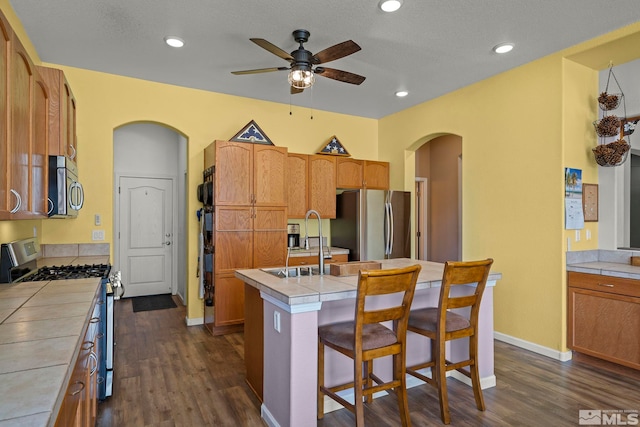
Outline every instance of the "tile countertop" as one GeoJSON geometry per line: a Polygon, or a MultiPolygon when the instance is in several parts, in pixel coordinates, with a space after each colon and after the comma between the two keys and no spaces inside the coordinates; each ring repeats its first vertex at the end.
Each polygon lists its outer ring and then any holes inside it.
{"type": "MultiPolygon", "coordinates": [[[[85,328],[92,314],[90,309],[100,284],[100,278],[0,284],[0,396],[0,426],[13,425],[46,426],[54,423],[78,354],[85,328]]],[[[50,257],[38,259],[38,266],[51,265],[109,263],[109,255],[89,256],[50,257]]]]}
{"type": "MultiPolygon", "coordinates": [[[[246,270],[236,270],[235,276],[264,293],[290,306],[298,304],[355,298],[356,294],[358,276],[334,276],[326,274],[322,276],[318,275],[283,278],[276,277],[259,269],[250,269],[246,270]]],[[[381,260],[382,268],[399,268],[417,264],[422,266],[416,287],[417,290],[440,286],[444,267],[442,263],[414,260],[405,258],[381,260]]],[[[501,273],[492,272],[489,277],[488,286],[495,285],[495,281],[501,279],[501,273]]]]}
{"type": "Polygon", "coordinates": [[[566,252],[567,261],[566,270],[568,271],[602,275],[640,280],[640,267],[630,265],[630,256],[640,256],[640,251],[626,250],[590,250],[588,251],[566,252]]]}

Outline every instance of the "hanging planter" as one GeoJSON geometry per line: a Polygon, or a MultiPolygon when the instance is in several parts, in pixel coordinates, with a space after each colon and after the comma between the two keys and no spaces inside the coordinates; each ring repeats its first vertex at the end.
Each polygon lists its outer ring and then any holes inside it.
{"type": "Polygon", "coordinates": [[[597,99],[602,115],[600,119],[593,122],[596,134],[599,136],[601,141],[599,145],[592,149],[597,164],[604,167],[609,167],[622,165],[626,160],[631,147],[629,142],[625,140],[621,130],[622,123],[626,121],[626,106],[624,102],[624,95],[612,70],[612,64],[610,64],[609,73],[606,86],[605,91],[600,94],[597,99]],[[624,116],[621,118],[609,112],[617,109],[622,102],[624,110],[624,116]],[[617,86],[618,92],[612,93],[608,93],[611,76],[617,86]],[[619,138],[612,142],[606,142],[605,139],[619,136],[619,138]]]}

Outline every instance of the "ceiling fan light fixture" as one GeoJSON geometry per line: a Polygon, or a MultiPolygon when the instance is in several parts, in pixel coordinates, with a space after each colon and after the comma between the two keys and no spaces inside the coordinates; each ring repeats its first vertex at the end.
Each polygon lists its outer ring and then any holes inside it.
{"type": "Polygon", "coordinates": [[[178,37],[172,36],[166,36],[164,39],[165,43],[170,46],[175,48],[179,48],[184,46],[184,40],[178,37]]]}
{"type": "Polygon", "coordinates": [[[493,48],[493,51],[500,54],[510,52],[514,47],[515,46],[511,43],[501,43],[493,48]]]}
{"type": "Polygon", "coordinates": [[[288,81],[291,86],[298,89],[305,89],[310,87],[314,84],[315,80],[314,74],[311,70],[300,67],[295,67],[290,70],[288,77],[288,81]]]}
{"type": "Polygon", "coordinates": [[[379,4],[380,9],[385,12],[394,12],[398,10],[402,5],[402,0],[381,0],[379,4]]]}

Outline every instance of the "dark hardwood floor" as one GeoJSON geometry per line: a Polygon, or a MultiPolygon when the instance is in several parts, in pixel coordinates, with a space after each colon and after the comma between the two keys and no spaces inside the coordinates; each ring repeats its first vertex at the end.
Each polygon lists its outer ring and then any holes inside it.
{"type": "MultiPolygon", "coordinates": [[[[185,322],[186,309],[176,300],[179,308],[133,313],[130,300],[125,299],[115,302],[116,339],[114,395],[98,405],[98,427],[112,426],[266,426],[260,417],[260,403],[244,382],[243,335],[239,333],[213,337],[201,326],[186,327],[185,322]]],[[[471,388],[453,379],[448,380],[452,426],[578,426],[578,410],[640,410],[640,372],[629,369],[618,369],[613,365],[582,357],[564,363],[495,341],[495,367],[497,386],[483,391],[487,410],[481,413],[475,407],[471,388]]],[[[412,426],[441,426],[436,390],[425,385],[408,390],[412,426]]],[[[399,425],[395,398],[388,396],[376,399],[365,410],[366,425],[381,427],[399,425]]],[[[325,415],[317,426],[355,426],[355,420],[349,411],[343,409],[325,415]]]]}

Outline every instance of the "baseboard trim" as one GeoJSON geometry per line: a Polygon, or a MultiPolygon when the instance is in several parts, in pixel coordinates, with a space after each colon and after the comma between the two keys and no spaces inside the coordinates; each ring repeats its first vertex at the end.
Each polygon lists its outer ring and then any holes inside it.
{"type": "Polygon", "coordinates": [[[187,326],[203,325],[204,323],[204,317],[197,318],[193,318],[185,317],[185,321],[187,326]]]}
{"type": "Polygon", "coordinates": [[[261,406],[261,417],[269,427],[280,427],[279,423],[277,421],[273,416],[265,405],[264,402],[261,406]]]}
{"type": "Polygon", "coordinates": [[[572,352],[570,351],[563,352],[534,343],[501,333],[497,332],[494,332],[494,339],[529,351],[564,362],[572,359],[572,352]]]}

